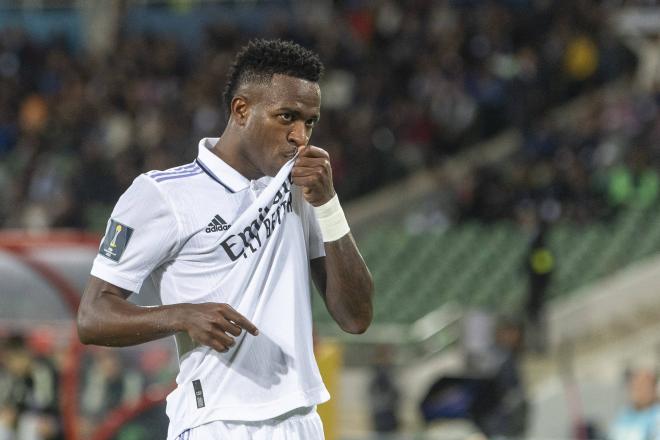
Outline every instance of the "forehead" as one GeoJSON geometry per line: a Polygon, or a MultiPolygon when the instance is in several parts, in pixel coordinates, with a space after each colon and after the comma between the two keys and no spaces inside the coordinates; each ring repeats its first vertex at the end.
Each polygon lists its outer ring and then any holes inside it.
{"type": "Polygon", "coordinates": [[[254,85],[258,92],[259,97],[267,106],[284,107],[317,112],[320,110],[321,98],[320,88],[318,84],[314,82],[281,74],[274,74],[269,84],[264,84],[254,85]]]}
{"type": "Polygon", "coordinates": [[[656,378],[656,376],[654,372],[649,370],[640,370],[633,373],[632,378],[633,381],[639,383],[644,383],[655,382],[656,378]]]}

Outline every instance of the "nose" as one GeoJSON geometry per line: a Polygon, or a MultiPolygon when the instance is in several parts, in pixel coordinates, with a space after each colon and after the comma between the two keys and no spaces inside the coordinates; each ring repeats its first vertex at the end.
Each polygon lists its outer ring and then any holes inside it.
{"type": "Polygon", "coordinates": [[[291,125],[291,128],[288,134],[288,141],[293,144],[297,147],[301,146],[305,146],[309,140],[308,130],[303,121],[297,121],[291,125]]]}

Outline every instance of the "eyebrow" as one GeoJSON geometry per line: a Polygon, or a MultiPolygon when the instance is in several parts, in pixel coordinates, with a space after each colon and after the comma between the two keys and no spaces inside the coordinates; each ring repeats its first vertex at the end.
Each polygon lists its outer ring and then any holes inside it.
{"type": "MultiPolygon", "coordinates": [[[[302,114],[300,111],[289,107],[282,107],[278,109],[277,108],[277,112],[287,112],[292,114],[296,116],[296,117],[300,117],[302,114]]],[[[307,119],[311,119],[317,122],[321,119],[319,114],[314,114],[309,118],[307,119]]]]}

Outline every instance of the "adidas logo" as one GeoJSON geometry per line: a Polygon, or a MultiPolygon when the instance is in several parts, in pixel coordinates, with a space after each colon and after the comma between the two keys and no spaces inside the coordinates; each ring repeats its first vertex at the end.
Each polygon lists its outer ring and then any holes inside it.
{"type": "Polygon", "coordinates": [[[231,225],[227,224],[221,216],[216,214],[212,220],[207,226],[205,232],[208,233],[220,231],[225,231],[229,229],[231,225]]]}

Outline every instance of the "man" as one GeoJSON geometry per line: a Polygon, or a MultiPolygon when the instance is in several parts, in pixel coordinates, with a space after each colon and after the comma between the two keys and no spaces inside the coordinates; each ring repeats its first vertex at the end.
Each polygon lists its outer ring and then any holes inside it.
{"type": "Polygon", "coordinates": [[[24,337],[18,333],[10,336],[0,349],[0,439],[22,438],[57,439],[63,439],[58,421],[59,415],[57,397],[57,373],[55,367],[49,359],[37,355],[30,350],[24,337]],[[10,433],[15,432],[16,437],[10,433]]]}
{"type": "Polygon", "coordinates": [[[141,174],[121,197],[112,214],[78,312],[79,335],[82,343],[115,346],[133,345],[175,334],[181,363],[176,388],[168,397],[167,410],[170,421],[168,439],[224,438],[239,439],[323,439],[323,430],[314,406],[329,399],[313,356],[310,287],[310,274],[332,317],[347,333],[364,333],[372,320],[373,281],[351,235],[333,187],[329,155],[323,150],[307,143],[320,116],[321,95],[318,83],[323,67],[317,55],[291,42],[256,40],[244,47],[236,57],[224,92],[229,121],[220,139],[202,139],[195,162],[165,171],[141,174]],[[125,299],[138,290],[149,274],[160,294],[164,306],[144,308],[133,305],[125,299]]]}
{"type": "Polygon", "coordinates": [[[627,379],[628,403],[617,415],[612,426],[608,438],[612,440],[660,440],[660,405],[657,398],[657,374],[654,368],[643,366],[631,369],[627,379]]]}

